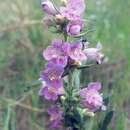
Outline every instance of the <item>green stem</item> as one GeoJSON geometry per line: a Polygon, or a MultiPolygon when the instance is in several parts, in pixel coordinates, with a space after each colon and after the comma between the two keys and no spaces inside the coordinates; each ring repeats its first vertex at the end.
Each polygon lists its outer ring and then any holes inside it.
{"type": "Polygon", "coordinates": [[[69,91],[68,95],[70,100],[74,97],[72,97],[73,93],[72,95],[73,91],[73,73],[71,69],[68,76],[68,93],[69,91]]]}
{"type": "MultiPolygon", "coordinates": [[[[74,89],[79,91],[80,87],[80,70],[81,68],[76,67],[78,68],[73,67],[75,68],[71,67],[73,68],[69,68],[68,73],[68,84],[66,90],[66,92],[67,96],[66,94],[67,98],[67,108],[68,108],[66,112],[66,114],[69,113],[71,113],[75,111],[76,109],[76,107],[74,103],[73,104],[74,98],[74,93],[73,95],[74,90],[73,92],[74,89]]],[[[66,43],[68,39],[68,36],[66,32],[64,32],[64,39],[66,43]]],[[[71,127],[70,130],[74,130],[75,129],[74,126],[68,126],[71,127]]],[[[79,130],[82,130],[81,125],[79,125],[79,130]]]]}
{"type": "MultiPolygon", "coordinates": [[[[71,117],[73,118],[76,118],[75,115],[75,112],[77,109],[76,105],[77,106],[74,102],[75,102],[75,93],[74,95],[75,91],[73,90],[79,91],[80,87],[80,76],[79,78],[80,74],[80,71],[79,70],[75,68],[71,68],[69,72],[68,79],[68,86],[67,87],[68,91],[66,92],[68,92],[67,96],[68,94],[68,98],[67,102],[68,100],[67,104],[69,105],[67,105],[69,108],[69,112],[67,113],[74,113],[71,115],[75,117],[71,117]]],[[[76,127],[72,125],[70,130],[74,130],[75,128],[76,127]]],[[[78,130],[82,130],[81,126],[82,127],[80,124],[76,124],[80,127],[79,128],[78,130]]]]}
{"type": "Polygon", "coordinates": [[[64,32],[64,39],[66,43],[68,39],[68,36],[66,32],[64,32]]]}
{"type": "Polygon", "coordinates": [[[98,65],[96,64],[89,64],[91,65],[87,65],[77,66],[77,69],[80,69],[78,70],[82,69],[80,70],[92,67],[98,65]]]}
{"type": "Polygon", "coordinates": [[[7,113],[5,122],[4,126],[4,130],[9,130],[9,126],[11,115],[12,110],[10,105],[8,105],[7,113]]]}

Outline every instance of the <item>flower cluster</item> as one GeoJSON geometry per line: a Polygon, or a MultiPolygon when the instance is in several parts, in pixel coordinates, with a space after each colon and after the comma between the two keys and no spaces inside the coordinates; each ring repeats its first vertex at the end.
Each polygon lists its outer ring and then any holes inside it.
{"type": "MultiPolygon", "coordinates": [[[[58,39],[53,40],[51,44],[43,51],[43,55],[44,59],[48,62],[45,66],[43,71],[41,72],[40,79],[42,82],[42,86],[39,92],[39,95],[47,100],[56,103],[52,107],[48,109],[48,115],[50,116],[49,121],[50,119],[49,125],[51,128],[62,128],[62,129],[70,127],[76,128],[80,122],[77,122],[77,124],[73,123],[76,119],[75,118],[75,110],[78,114],[78,110],[87,110],[87,112],[94,112],[101,109],[104,110],[105,108],[102,94],[99,93],[101,87],[101,83],[95,82],[88,84],[85,88],[81,88],[77,90],[72,84],[73,80],[67,80],[67,86],[64,81],[65,75],[69,79],[70,75],[72,76],[71,72],[78,68],[82,68],[82,63],[86,63],[88,61],[94,61],[95,65],[96,63],[101,64],[102,60],[104,56],[101,52],[102,47],[100,43],[97,44],[96,48],[88,48],[88,42],[83,42],[82,37],[79,37],[82,30],[83,30],[84,26],[83,14],[85,10],[85,5],[84,0],[62,0],[62,5],[58,8],[49,0],[45,0],[41,2],[43,11],[47,14],[44,19],[44,23],[48,26],[53,26],[64,35],[65,39],[64,40],[58,39]],[[79,36],[73,41],[68,41],[66,37],[72,37],[79,36]],[[76,107],[73,106],[76,101],[76,107]],[[71,116],[69,115],[71,112],[71,116]],[[74,121],[72,122],[72,118],[74,121]],[[72,104],[69,103],[72,102],[72,104]]],[[[85,115],[81,116],[82,117],[85,115]]]]}
{"type": "Polygon", "coordinates": [[[44,23],[48,26],[56,26],[58,30],[67,32],[67,34],[71,36],[75,36],[79,35],[83,28],[84,27],[84,23],[82,17],[85,10],[85,5],[84,0],[66,0],[62,1],[64,2],[64,4],[60,6],[62,7],[56,8],[50,0],[45,0],[42,2],[42,6],[44,13],[45,11],[47,15],[46,16],[44,19],[44,23]]]}
{"type": "Polygon", "coordinates": [[[103,101],[102,93],[101,95],[99,92],[99,91],[101,88],[101,83],[97,82],[93,82],[89,84],[88,85],[88,86],[80,90],[80,95],[82,99],[82,102],[83,106],[88,108],[89,109],[91,110],[89,111],[95,111],[100,108],[102,108],[104,111],[105,107],[103,101]]]}
{"type": "Polygon", "coordinates": [[[41,78],[39,78],[43,81],[44,81],[43,85],[39,93],[40,93],[41,97],[42,95],[48,100],[53,100],[53,101],[57,100],[58,96],[62,94],[63,94],[64,90],[63,89],[63,83],[61,77],[64,70],[64,69],[61,65],[57,64],[54,64],[50,62],[50,63],[47,64],[44,70],[41,74],[41,78]]]}
{"type": "Polygon", "coordinates": [[[81,42],[70,43],[62,41],[63,40],[54,40],[49,47],[45,50],[44,50],[43,54],[44,60],[45,58],[48,62],[48,63],[45,67],[44,71],[41,72],[41,74],[40,79],[45,82],[44,83],[42,88],[40,91],[40,95],[44,95],[45,98],[49,100],[53,100],[53,101],[58,99],[58,95],[62,95],[64,92],[63,81],[62,76],[64,72],[66,67],[75,64],[79,64],[83,61],[92,60],[94,60],[100,63],[102,58],[100,51],[100,48],[91,48],[83,49],[83,46],[81,42]]]}

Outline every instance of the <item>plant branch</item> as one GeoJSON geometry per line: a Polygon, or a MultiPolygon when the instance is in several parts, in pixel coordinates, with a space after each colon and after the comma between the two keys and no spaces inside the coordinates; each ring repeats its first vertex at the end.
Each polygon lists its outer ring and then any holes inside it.
{"type": "Polygon", "coordinates": [[[79,69],[84,69],[92,67],[98,65],[96,64],[89,64],[91,65],[87,65],[77,66],[77,69],[81,70],[79,69]]]}

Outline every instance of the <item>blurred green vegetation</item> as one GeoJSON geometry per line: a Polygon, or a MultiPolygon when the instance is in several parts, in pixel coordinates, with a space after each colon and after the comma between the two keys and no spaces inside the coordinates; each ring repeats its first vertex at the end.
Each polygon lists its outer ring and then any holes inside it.
{"type": "MultiPolygon", "coordinates": [[[[42,57],[42,51],[54,37],[60,37],[57,35],[55,35],[49,32],[45,26],[41,22],[44,14],[40,6],[40,0],[0,0],[1,4],[0,5],[0,130],[43,130],[45,123],[43,116],[45,107],[43,103],[39,100],[37,93],[40,86],[36,88],[35,82],[39,77],[39,72],[43,69],[44,61],[42,57]]],[[[93,70],[97,75],[98,78],[103,81],[104,88],[106,88],[106,92],[109,92],[107,88],[109,86],[110,88],[111,79],[113,88],[111,91],[112,96],[111,98],[111,102],[115,111],[114,117],[112,122],[110,126],[109,125],[109,130],[130,130],[130,121],[127,116],[130,116],[130,104],[129,106],[130,98],[130,88],[129,84],[130,78],[130,15],[130,0],[86,0],[87,8],[85,16],[87,20],[86,24],[91,32],[87,34],[87,38],[92,44],[93,47],[98,40],[103,44],[103,49],[104,53],[108,56],[109,60],[109,64],[103,69],[99,69],[99,71],[93,70]],[[110,73],[106,71],[113,66],[109,78],[103,78],[105,77],[97,74],[101,71],[106,75],[110,73]]],[[[89,80],[93,80],[93,77],[89,76],[89,80]]],[[[94,124],[95,120],[90,123],[94,124]]],[[[91,125],[89,128],[91,129],[91,125]]]]}

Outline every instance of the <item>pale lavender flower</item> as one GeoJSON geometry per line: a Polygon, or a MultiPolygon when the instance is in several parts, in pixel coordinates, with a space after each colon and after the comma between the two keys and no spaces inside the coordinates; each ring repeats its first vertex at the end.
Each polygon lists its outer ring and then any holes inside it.
{"type": "Polygon", "coordinates": [[[68,2],[67,7],[70,8],[74,9],[77,13],[81,15],[82,14],[84,13],[86,6],[85,5],[85,1],[83,0],[68,0],[68,2]]]}
{"type": "Polygon", "coordinates": [[[80,15],[76,13],[76,11],[72,9],[68,9],[64,7],[60,8],[61,15],[66,18],[66,19],[71,21],[75,20],[75,21],[81,18],[81,16],[80,15]]]}
{"type": "Polygon", "coordinates": [[[61,78],[64,71],[64,67],[62,65],[54,64],[51,62],[49,62],[46,66],[44,70],[43,70],[41,74],[40,79],[46,82],[46,84],[50,85],[51,86],[56,86],[60,87],[63,86],[63,83],[61,78]]]}
{"type": "Polygon", "coordinates": [[[47,14],[52,15],[56,15],[58,13],[53,4],[50,0],[43,0],[41,4],[42,4],[42,6],[43,12],[44,10],[47,14]]]}
{"type": "Polygon", "coordinates": [[[44,49],[43,55],[46,60],[50,61],[50,60],[56,64],[60,64],[64,66],[64,68],[67,64],[68,60],[68,53],[67,55],[70,46],[69,43],[66,43],[61,40],[54,40],[52,43],[51,47],[50,45],[45,51],[44,49]]]}
{"type": "Polygon", "coordinates": [[[48,113],[50,117],[50,127],[53,128],[61,128],[63,123],[62,121],[63,119],[62,114],[63,116],[63,112],[60,107],[56,106],[54,106],[48,109],[48,113]]]}
{"type": "Polygon", "coordinates": [[[81,61],[86,60],[86,56],[82,49],[83,47],[82,43],[77,42],[72,44],[71,45],[68,55],[69,55],[69,56],[72,60],[80,62],[78,61],[81,61]]]}
{"type": "Polygon", "coordinates": [[[67,30],[68,35],[73,36],[79,35],[83,27],[83,21],[82,20],[78,20],[76,21],[70,21],[67,26],[66,30],[67,30]]]}
{"type": "Polygon", "coordinates": [[[101,88],[101,83],[97,82],[94,82],[87,85],[89,86],[80,90],[80,95],[82,99],[83,106],[91,110],[92,111],[93,111],[100,108],[104,107],[103,103],[103,99],[102,94],[99,93],[99,91],[101,88]]]}
{"type": "Polygon", "coordinates": [[[100,43],[98,43],[96,48],[86,48],[84,51],[86,55],[88,60],[97,61],[100,65],[104,56],[101,52],[102,46],[100,43]]]}
{"type": "Polygon", "coordinates": [[[60,8],[60,12],[62,15],[63,16],[69,20],[76,20],[82,17],[82,15],[85,9],[85,5],[84,0],[68,0],[67,5],[66,3],[66,7],[62,7],[60,8]]]}
{"type": "Polygon", "coordinates": [[[89,83],[87,88],[88,90],[92,90],[92,89],[97,91],[101,90],[102,87],[100,82],[93,82],[89,83]]]}
{"type": "Polygon", "coordinates": [[[61,96],[64,92],[64,91],[63,87],[60,87],[56,86],[58,87],[50,86],[45,85],[44,87],[43,85],[39,92],[40,97],[41,96],[44,96],[45,99],[48,100],[56,101],[58,98],[60,94],[61,96]]]}

